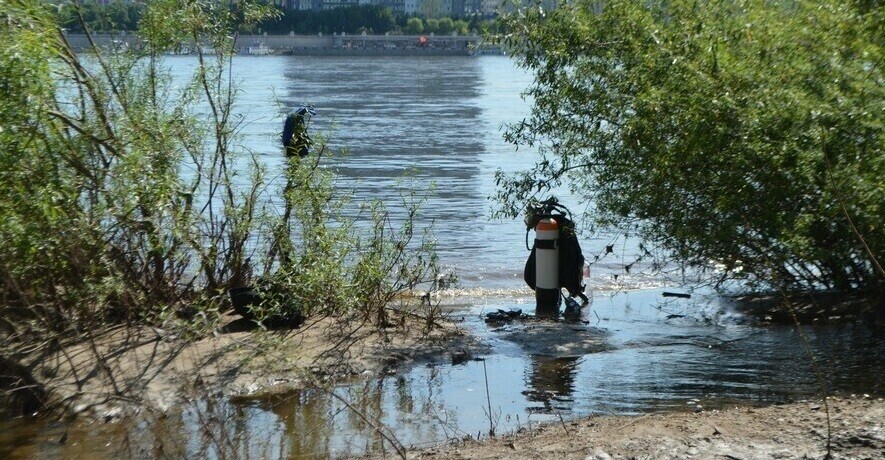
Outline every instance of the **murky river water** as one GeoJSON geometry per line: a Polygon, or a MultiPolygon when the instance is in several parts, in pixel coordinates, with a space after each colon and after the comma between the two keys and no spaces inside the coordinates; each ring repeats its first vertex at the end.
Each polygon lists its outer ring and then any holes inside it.
{"type": "Polygon", "coordinates": [[[867,326],[804,327],[802,333],[817,357],[813,362],[805,352],[802,339],[793,327],[753,327],[715,297],[697,296],[690,300],[662,298],[660,289],[618,293],[598,291],[584,317],[588,324],[521,324],[491,328],[479,316],[492,308],[531,308],[531,304],[518,299],[462,306],[454,310],[454,318],[489,345],[489,351],[464,364],[421,364],[404,373],[335,389],[336,397],[319,390],[306,390],[269,398],[234,403],[218,397],[189,402],[182,412],[146,416],[151,422],[79,422],[72,424],[51,424],[17,420],[0,430],[0,452],[15,458],[117,458],[121,456],[191,458],[310,458],[393,451],[376,429],[381,424],[404,445],[427,446],[455,438],[487,436],[491,426],[498,433],[572,417],[599,414],[632,414],[718,408],[737,403],[768,403],[815,397],[821,389],[814,370],[821,373],[829,392],[885,394],[885,341],[867,326]],[[524,340],[526,334],[562,337],[563,341],[524,340]]]}
{"type": "MultiPolygon", "coordinates": [[[[504,57],[487,56],[479,58],[449,57],[237,57],[233,68],[234,78],[244,88],[238,99],[245,145],[270,166],[270,176],[278,178],[283,166],[280,134],[285,113],[306,102],[314,105],[318,113],[310,122],[310,133],[326,136],[333,150],[345,149],[346,155],[329,159],[323,164],[336,171],[337,187],[346,190],[354,205],[379,199],[389,206],[394,221],[404,219],[401,194],[405,190],[425,199],[418,220],[419,227],[432,226],[443,267],[458,276],[463,294],[486,296],[493,293],[508,295],[525,288],[520,276],[527,254],[525,229],[520,220],[490,220],[495,172],[500,169],[508,172],[523,171],[537,161],[536,153],[523,147],[518,150],[503,140],[503,127],[529,116],[530,104],[519,95],[531,83],[531,76],[504,57]]],[[[619,239],[620,234],[602,231],[585,235],[582,241],[586,255],[600,254],[607,244],[617,243],[615,252],[595,265],[591,281],[598,286],[613,285],[614,273],[620,274],[615,284],[628,288],[649,287],[660,283],[634,269],[629,277],[622,270],[635,252],[635,242],[619,239]]],[[[170,69],[183,83],[196,63],[192,57],[168,58],[170,69]]],[[[566,190],[556,194],[576,212],[583,209],[566,190]]]]}
{"type": "MultiPolygon", "coordinates": [[[[594,295],[581,323],[489,326],[481,320],[482,313],[499,308],[533,309],[520,277],[525,257],[524,229],[519,221],[488,221],[495,169],[518,170],[535,161],[530,152],[518,154],[501,139],[499,127],[527,115],[528,106],[518,95],[531,79],[504,58],[343,58],[266,57],[237,59],[235,69],[246,88],[241,97],[247,142],[270,166],[281,162],[278,139],[284,109],[308,101],[319,109],[312,128],[327,133],[334,145],[349,148],[349,156],[335,160],[341,187],[356,190],[355,200],[379,198],[395,204],[402,173],[413,168],[418,191],[424,193],[434,181],[438,192],[428,195],[423,222],[434,222],[443,263],[458,274],[465,293],[454,300],[453,317],[488,345],[488,351],[467,363],[420,365],[404,373],[335,389],[337,397],[315,389],[257,401],[231,402],[220,398],[194,401],[182,411],[131,423],[90,423],[58,424],[21,420],[0,424],[0,457],[207,457],[304,458],[388,451],[392,448],[372,425],[382,423],[404,445],[427,445],[453,438],[499,433],[539,423],[592,414],[628,414],[718,407],[736,401],[767,402],[814,396],[820,389],[818,374],[824,377],[828,391],[883,394],[885,377],[885,343],[877,333],[861,325],[803,328],[804,338],[792,327],[754,327],[714,296],[696,295],[691,299],[665,299],[658,288],[616,293],[612,288],[633,289],[663,284],[661,280],[637,275],[624,277],[620,259],[614,257],[594,266],[590,284],[594,295]],[[817,358],[813,361],[804,350],[805,340],[817,358]],[[542,340],[543,336],[563,336],[562,342],[542,340]],[[347,406],[357,407],[367,420],[347,406]]],[[[600,232],[581,239],[586,254],[596,254],[613,240],[613,233],[600,232]]],[[[189,58],[169,59],[173,70],[181,74],[194,64],[189,58]]]]}

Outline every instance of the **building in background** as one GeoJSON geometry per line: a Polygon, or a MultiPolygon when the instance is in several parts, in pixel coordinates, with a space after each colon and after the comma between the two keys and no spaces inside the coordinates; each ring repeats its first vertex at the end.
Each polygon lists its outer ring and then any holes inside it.
{"type": "Polygon", "coordinates": [[[330,10],[345,7],[351,7],[360,5],[360,0],[322,0],[320,3],[320,9],[325,10],[330,10]]]}

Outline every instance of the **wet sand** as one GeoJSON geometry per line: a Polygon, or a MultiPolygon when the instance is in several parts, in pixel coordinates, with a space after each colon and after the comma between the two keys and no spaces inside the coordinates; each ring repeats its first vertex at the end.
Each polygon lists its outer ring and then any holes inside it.
{"type": "MultiPolygon", "coordinates": [[[[472,458],[781,458],[820,458],[823,409],[812,404],[746,409],[752,395],[757,404],[791,401],[817,394],[801,350],[796,351],[793,328],[746,326],[736,314],[705,299],[660,302],[658,290],[597,298],[579,322],[553,322],[527,318],[501,323],[484,323],[485,314],[497,308],[521,308],[521,303],[454,308],[447,321],[428,331],[423,321],[411,316],[392,318],[393,326],[381,330],[359,320],[312,318],[299,329],[284,331],[246,330],[235,320],[203,339],[180,337],[159,328],[119,329],[96,338],[94,351],[86,343],[65,348],[63,356],[52,357],[38,374],[83,417],[60,424],[33,422],[1,428],[0,452],[31,459],[38,452],[54,456],[118,458],[131,442],[137,450],[154,443],[187,456],[201,455],[194,442],[204,440],[207,419],[212,432],[236,434],[230,439],[209,439],[208,445],[239,456],[305,458],[390,453],[390,443],[379,438],[375,425],[407,444],[423,447],[487,430],[485,377],[489,379],[498,435],[518,429],[517,435],[479,443],[448,445],[433,450],[408,449],[411,457],[472,458]],[[662,415],[579,418],[589,413],[633,414],[648,412],[662,415]],[[106,368],[89,361],[96,351],[106,357],[106,368]],[[122,398],[114,395],[115,386],[128,392],[122,398]],[[617,364],[624,362],[631,370],[625,374],[617,364]]],[[[869,331],[843,327],[806,327],[807,336],[830,352],[833,395],[861,392],[882,396],[879,340],[868,336],[869,331]]],[[[846,427],[835,443],[848,458],[885,458],[878,420],[883,418],[881,401],[860,399],[855,407],[833,407],[833,428],[846,427]]]]}
{"type": "MultiPolygon", "coordinates": [[[[826,408],[822,401],[804,401],[789,404],[764,407],[735,407],[726,410],[632,416],[603,416],[553,423],[521,430],[514,434],[478,441],[470,440],[418,451],[410,452],[409,458],[449,459],[533,459],[539,458],[596,460],[621,459],[827,459],[827,435],[826,408]]],[[[885,402],[882,398],[859,397],[828,398],[830,418],[830,459],[864,459],[885,458],[885,402]]]]}
{"type": "Polygon", "coordinates": [[[478,345],[475,339],[450,322],[438,319],[431,328],[424,320],[409,316],[394,317],[391,327],[379,328],[364,320],[352,318],[310,318],[301,328],[282,331],[259,331],[248,321],[230,315],[226,324],[207,337],[192,341],[160,328],[118,328],[81,343],[63,348],[40,362],[36,373],[53,399],[49,406],[64,407],[70,412],[102,419],[116,418],[144,410],[169,411],[186,398],[209,394],[218,394],[235,398],[259,396],[356,378],[372,378],[387,375],[416,362],[466,359],[478,345]]]}

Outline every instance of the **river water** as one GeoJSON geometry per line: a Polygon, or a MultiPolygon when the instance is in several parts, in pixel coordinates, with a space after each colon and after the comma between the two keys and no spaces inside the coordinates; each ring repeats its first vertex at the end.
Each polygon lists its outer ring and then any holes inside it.
{"type": "MultiPolygon", "coordinates": [[[[526,257],[526,232],[521,220],[492,220],[495,171],[517,172],[528,169],[537,159],[537,153],[524,147],[517,149],[503,140],[503,127],[529,116],[530,104],[519,95],[531,82],[531,75],[515,66],[509,58],[497,56],[478,57],[240,57],[234,58],[233,75],[242,88],[237,101],[242,123],[243,144],[268,165],[270,178],[278,178],[284,166],[279,137],[285,115],[300,104],[313,103],[318,113],[310,122],[310,134],[326,136],[332,151],[347,151],[322,162],[336,173],[336,185],[352,200],[351,213],[355,213],[358,204],[380,199],[390,208],[394,222],[402,221],[405,211],[401,204],[403,192],[413,192],[424,200],[417,223],[420,228],[432,227],[443,269],[459,277],[457,296],[511,295],[525,290],[521,276],[526,257]]],[[[605,246],[616,242],[616,251],[593,266],[590,284],[618,286],[629,289],[659,285],[659,279],[635,270],[626,275],[622,267],[632,261],[636,251],[635,242],[622,240],[617,233],[603,230],[583,235],[582,243],[587,256],[603,253],[605,246]]],[[[185,83],[197,61],[192,57],[170,57],[166,62],[178,82],[185,83]]],[[[576,212],[584,209],[566,189],[556,194],[576,212]]]]}
{"type": "MultiPolygon", "coordinates": [[[[334,389],[340,400],[320,390],[307,390],[259,400],[234,401],[218,398],[195,400],[179,411],[128,422],[67,424],[19,420],[0,426],[0,456],[27,457],[201,457],[308,458],[392,451],[373,425],[381,422],[404,445],[428,445],[465,436],[487,436],[492,427],[497,433],[591,414],[637,414],[661,411],[711,409],[737,402],[775,402],[816,396],[824,385],[829,392],[884,393],[885,344],[878,333],[862,325],[803,327],[758,327],[745,320],[726,300],[700,290],[690,299],[663,298],[660,286],[672,284],[660,277],[623,272],[623,265],[635,248],[622,240],[615,254],[594,265],[588,281],[592,302],[579,323],[488,326],[480,319],[488,310],[516,308],[532,311],[532,295],[522,286],[521,273],[525,257],[525,231],[520,221],[489,221],[495,170],[517,171],[537,160],[531,151],[517,151],[501,139],[501,126],[527,116],[530,105],[518,96],[532,78],[503,57],[366,58],[308,57],[237,57],[233,71],[244,84],[240,100],[245,142],[273,171],[282,161],[278,135],[286,112],[304,101],[318,108],[310,129],[327,135],[332,145],[350,152],[326,165],[336,170],[338,186],[358,200],[380,199],[392,205],[398,202],[405,172],[412,174],[412,190],[427,197],[421,225],[433,224],[443,265],[460,277],[460,292],[449,301],[453,318],[487,345],[487,351],[464,364],[422,364],[405,372],[334,389]],[[530,334],[563,336],[563,343],[523,340],[530,334]],[[371,422],[348,408],[349,403],[371,422]]],[[[618,238],[617,231],[582,235],[585,254],[597,254],[618,238]]],[[[194,64],[193,58],[181,57],[167,61],[176,75],[183,76],[194,64]]],[[[564,194],[564,199],[578,209],[575,198],[564,194]]]]}

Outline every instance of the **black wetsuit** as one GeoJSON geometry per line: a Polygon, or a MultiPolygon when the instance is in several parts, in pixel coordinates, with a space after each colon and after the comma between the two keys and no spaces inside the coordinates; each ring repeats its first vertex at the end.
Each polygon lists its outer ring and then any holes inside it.
{"type": "Polygon", "coordinates": [[[283,145],[286,150],[286,156],[291,157],[295,156],[304,157],[308,155],[311,142],[306,130],[304,122],[304,113],[292,113],[287,118],[284,125],[282,140],[283,145]]]}

